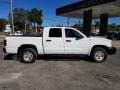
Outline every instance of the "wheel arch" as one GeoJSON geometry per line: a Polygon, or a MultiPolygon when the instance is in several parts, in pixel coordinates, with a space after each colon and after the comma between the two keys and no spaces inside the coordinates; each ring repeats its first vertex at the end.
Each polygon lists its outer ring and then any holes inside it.
{"type": "Polygon", "coordinates": [[[19,56],[20,52],[21,51],[26,48],[32,48],[36,50],[36,51],[38,55],[38,51],[36,46],[32,44],[24,44],[19,47],[18,48],[17,53],[19,56]]]}
{"type": "Polygon", "coordinates": [[[93,49],[97,47],[100,47],[105,49],[108,54],[108,47],[104,45],[96,45],[92,47],[89,53],[89,57],[91,54],[93,49]]]}

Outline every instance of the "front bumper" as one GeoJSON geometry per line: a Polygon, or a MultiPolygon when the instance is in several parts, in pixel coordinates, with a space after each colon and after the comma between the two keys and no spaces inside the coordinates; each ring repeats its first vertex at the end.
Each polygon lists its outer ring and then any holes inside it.
{"type": "Polygon", "coordinates": [[[6,48],[4,46],[3,51],[5,54],[6,52],[6,48]]]}
{"type": "Polygon", "coordinates": [[[117,50],[116,49],[115,47],[110,47],[112,48],[108,48],[108,54],[111,55],[115,54],[117,50]]]}

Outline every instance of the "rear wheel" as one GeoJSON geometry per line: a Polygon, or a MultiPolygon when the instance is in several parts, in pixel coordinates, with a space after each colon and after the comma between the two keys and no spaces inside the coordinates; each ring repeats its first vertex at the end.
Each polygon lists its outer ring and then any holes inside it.
{"type": "Polygon", "coordinates": [[[97,47],[93,48],[93,49],[91,53],[91,57],[95,62],[100,63],[101,63],[105,61],[107,57],[107,53],[105,49],[101,47],[97,47]]]}
{"type": "Polygon", "coordinates": [[[31,63],[35,62],[35,61],[37,57],[37,53],[35,49],[31,48],[25,48],[22,52],[21,50],[20,57],[20,61],[24,63],[31,63]]]}

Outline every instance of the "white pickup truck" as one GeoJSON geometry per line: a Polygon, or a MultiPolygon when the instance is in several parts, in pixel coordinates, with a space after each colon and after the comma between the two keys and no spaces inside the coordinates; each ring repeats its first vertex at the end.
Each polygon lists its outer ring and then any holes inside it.
{"type": "Polygon", "coordinates": [[[101,37],[86,37],[84,34],[77,30],[73,28],[63,27],[45,27],[41,35],[37,36],[38,37],[32,36],[27,37],[23,36],[9,36],[5,38],[4,42],[4,46],[3,51],[6,53],[13,54],[17,54],[19,60],[25,63],[30,63],[34,62],[37,58],[38,55],[81,55],[90,56],[92,59],[93,60],[99,63],[105,61],[107,57],[107,55],[110,55],[115,54],[116,50],[117,49],[112,46],[112,41],[101,37]]]}

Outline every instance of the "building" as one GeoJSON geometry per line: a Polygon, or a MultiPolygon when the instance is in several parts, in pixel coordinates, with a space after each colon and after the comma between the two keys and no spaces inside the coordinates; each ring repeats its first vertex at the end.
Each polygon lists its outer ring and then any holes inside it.
{"type": "Polygon", "coordinates": [[[11,31],[11,27],[10,26],[12,25],[8,24],[7,24],[5,29],[4,32],[6,33],[10,33],[11,31]]]}
{"type": "Polygon", "coordinates": [[[99,35],[101,36],[105,36],[108,30],[108,18],[115,17],[119,17],[120,15],[120,0],[79,0],[81,1],[72,4],[61,7],[56,9],[56,15],[73,18],[83,18],[83,27],[84,35],[85,33],[88,37],[89,36],[91,32],[92,20],[93,19],[99,19],[100,17],[100,28],[99,35]]]}

